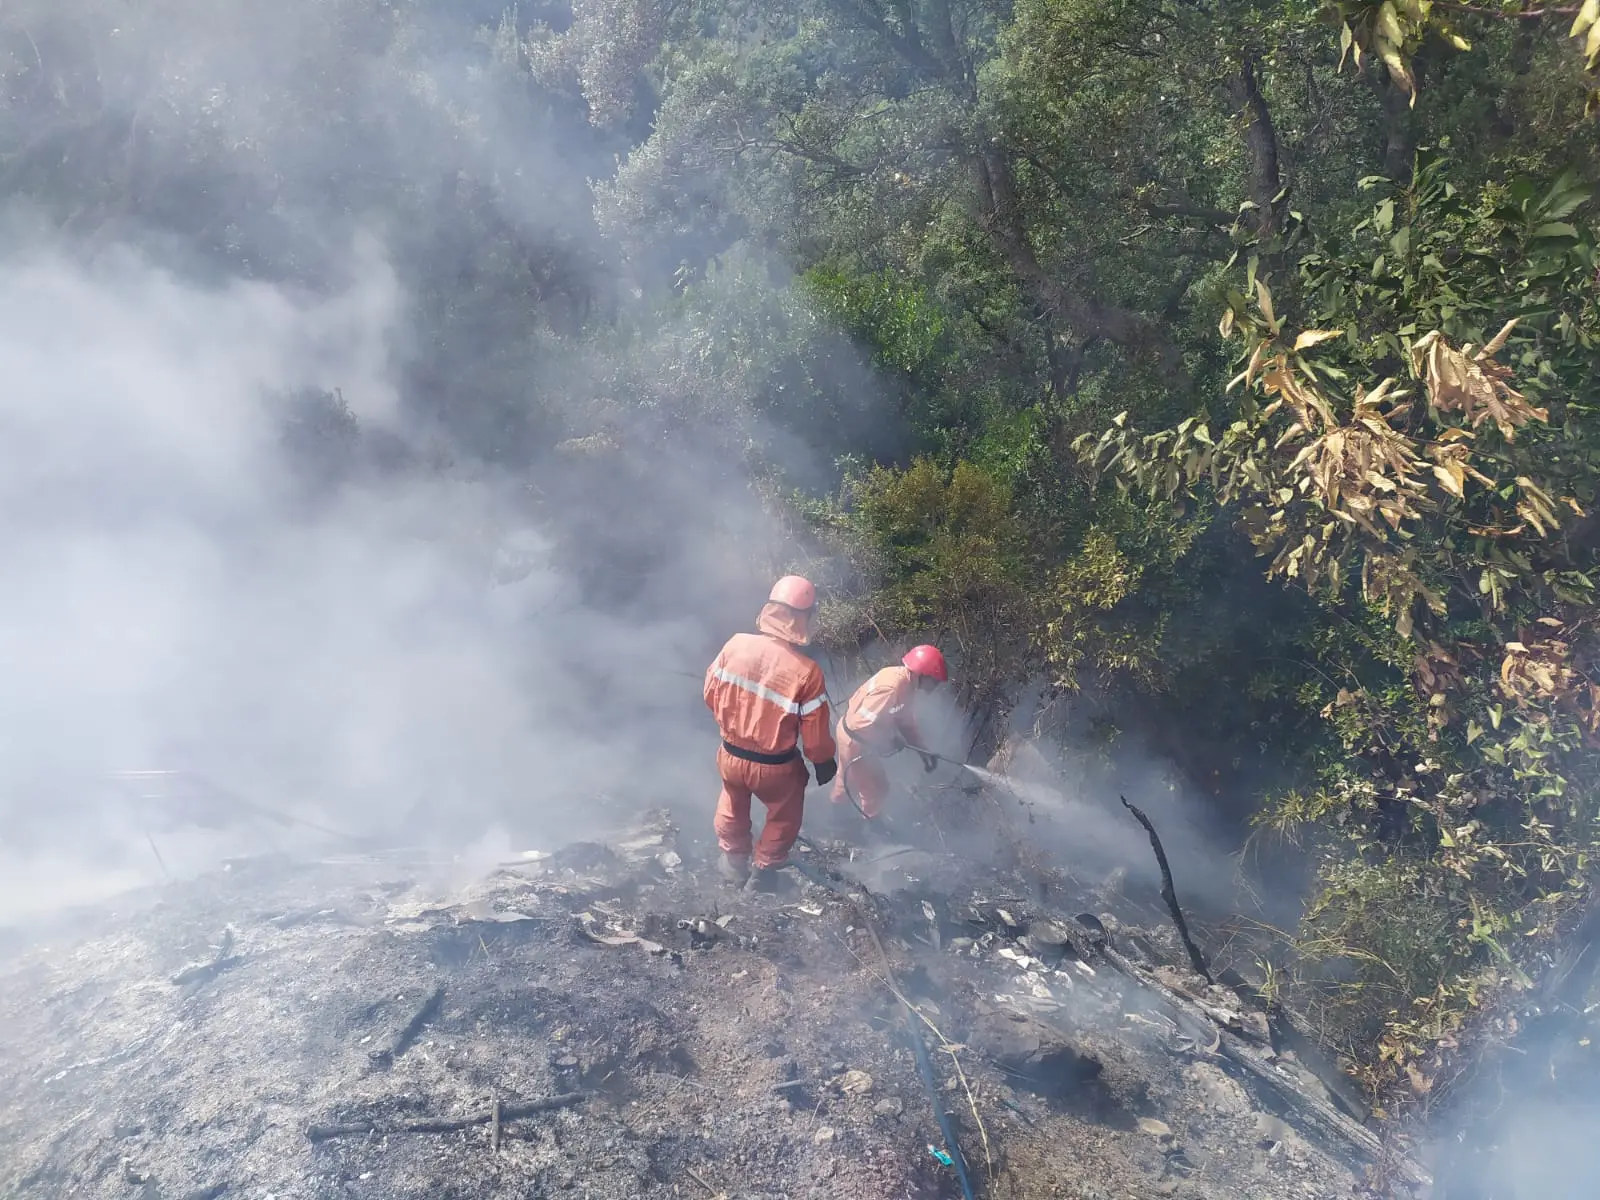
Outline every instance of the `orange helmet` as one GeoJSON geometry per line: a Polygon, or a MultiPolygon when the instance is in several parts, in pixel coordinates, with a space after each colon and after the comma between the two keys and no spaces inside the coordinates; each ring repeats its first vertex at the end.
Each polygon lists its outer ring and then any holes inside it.
{"type": "Polygon", "coordinates": [[[902,659],[903,665],[916,675],[932,679],[940,683],[948,682],[948,671],[945,658],[937,648],[931,645],[924,644],[912,648],[902,659]]]}
{"type": "Polygon", "coordinates": [[[775,583],[769,595],[769,602],[775,602],[799,611],[809,611],[816,606],[816,591],[812,583],[803,577],[796,575],[790,575],[782,578],[775,583]]]}

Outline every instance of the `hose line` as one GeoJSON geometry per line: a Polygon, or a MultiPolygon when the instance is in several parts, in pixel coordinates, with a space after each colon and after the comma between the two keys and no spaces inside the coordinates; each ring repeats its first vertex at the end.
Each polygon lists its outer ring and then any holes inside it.
{"type": "Polygon", "coordinates": [[[950,1117],[940,1097],[925,1042],[918,1024],[919,1018],[909,1004],[903,1004],[919,1072],[934,1109],[935,1116],[947,1151],[956,1172],[965,1200],[975,1200],[973,1189],[968,1177],[963,1153],[953,1129],[950,1117]]]}

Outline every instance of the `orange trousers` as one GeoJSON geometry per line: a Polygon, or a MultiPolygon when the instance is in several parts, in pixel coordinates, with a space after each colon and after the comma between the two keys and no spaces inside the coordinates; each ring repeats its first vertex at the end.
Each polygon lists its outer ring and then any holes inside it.
{"type": "Polygon", "coordinates": [[[785,864],[802,827],[805,791],[810,776],[801,758],[779,765],[758,764],[739,759],[719,748],[717,761],[722,783],[714,824],[721,851],[733,857],[750,858],[752,850],[751,796],[766,805],[766,818],[759,842],[754,845],[754,865],[759,868],[785,864]]]}
{"type": "Polygon", "coordinates": [[[830,799],[835,803],[849,803],[852,796],[867,817],[874,818],[880,815],[890,790],[890,783],[882,760],[845,732],[842,721],[836,731],[837,752],[840,769],[834,780],[830,799]]]}

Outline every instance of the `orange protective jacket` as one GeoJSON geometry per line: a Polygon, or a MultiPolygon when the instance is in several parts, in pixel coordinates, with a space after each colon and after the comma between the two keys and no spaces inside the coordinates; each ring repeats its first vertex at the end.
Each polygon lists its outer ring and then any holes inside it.
{"type": "Polygon", "coordinates": [[[809,616],[769,601],[758,618],[758,634],[734,634],[707,670],[703,691],[705,702],[717,720],[723,739],[735,747],[765,755],[785,755],[802,740],[805,757],[815,763],[834,758],[837,754],[822,669],[798,649],[809,640],[809,616]]]}
{"type": "Polygon", "coordinates": [[[920,747],[925,744],[911,708],[916,689],[915,676],[903,665],[894,665],[880,670],[857,689],[850,700],[840,724],[841,732],[864,753],[876,757],[885,757],[897,752],[903,742],[920,747]]]}

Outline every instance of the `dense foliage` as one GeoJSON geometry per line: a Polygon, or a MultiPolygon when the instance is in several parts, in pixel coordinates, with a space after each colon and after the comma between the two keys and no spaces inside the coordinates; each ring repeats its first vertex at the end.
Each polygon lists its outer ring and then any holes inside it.
{"type": "MultiPolygon", "coordinates": [[[[539,494],[584,553],[670,559],[676,545],[670,494],[653,513],[561,508],[600,474],[650,481],[682,446],[758,489],[822,560],[835,646],[937,636],[956,654],[969,699],[1000,711],[1041,680],[1057,695],[1092,688],[1110,719],[1155,728],[1185,764],[1316,856],[1320,888],[1274,982],[1314,1014],[1382,1104],[1421,1097],[1529,982],[1593,890],[1600,784],[1595,548],[1600,460],[1600,264],[1591,198],[1600,176],[1594,108],[1600,5],[1389,0],[555,0],[537,10],[399,0],[297,0],[267,7],[211,0],[33,0],[0,12],[0,188],[83,244],[135,241],[196,271],[325,286],[350,237],[378,228],[413,304],[405,402],[457,452],[540,478],[539,494]]],[[[362,439],[339,407],[296,416],[303,434],[347,461],[362,439]]]]}

